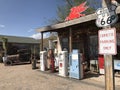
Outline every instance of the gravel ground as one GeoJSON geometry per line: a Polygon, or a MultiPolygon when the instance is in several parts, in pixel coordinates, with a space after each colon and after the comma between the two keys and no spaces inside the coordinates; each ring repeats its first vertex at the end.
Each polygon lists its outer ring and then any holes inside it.
{"type": "MultiPolygon", "coordinates": [[[[6,66],[5,66],[2,64],[0,64],[0,90],[104,90],[104,81],[102,84],[101,81],[98,81],[87,78],[82,80],[78,80],[74,79],[66,78],[61,77],[56,74],[46,72],[42,72],[38,69],[32,70],[32,68],[30,64],[22,65],[6,66]]],[[[119,85],[118,85],[116,90],[120,90],[120,89],[119,85]]]]}

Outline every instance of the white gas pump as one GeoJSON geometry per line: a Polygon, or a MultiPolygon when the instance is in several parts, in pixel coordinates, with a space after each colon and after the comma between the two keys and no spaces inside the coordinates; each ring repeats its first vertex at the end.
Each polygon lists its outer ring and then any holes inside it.
{"type": "Polygon", "coordinates": [[[66,77],[68,74],[68,52],[66,51],[62,51],[58,54],[59,64],[59,75],[62,76],[66,77]]]}
{"type": "Polygon", "coordinates": [[[40,54],[40,69],[41,71],[45,71],[47,66],[47,52],[45,51],[41,51],[40,54]]]}

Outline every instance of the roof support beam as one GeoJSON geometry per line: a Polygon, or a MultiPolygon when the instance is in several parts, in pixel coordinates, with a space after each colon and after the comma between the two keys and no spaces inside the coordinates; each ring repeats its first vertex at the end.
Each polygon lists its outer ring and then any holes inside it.
{"type": "Polygon", "coordinates": [[[43,32],[41,32],[41,48],[40,48],[42,52],[43,50],[43,32]]]}
{"type": "Polygon", "coordinates": [[[69,53],[73,52],[72,51],[72,28],[70,26],[69,31],[69,53]]]}

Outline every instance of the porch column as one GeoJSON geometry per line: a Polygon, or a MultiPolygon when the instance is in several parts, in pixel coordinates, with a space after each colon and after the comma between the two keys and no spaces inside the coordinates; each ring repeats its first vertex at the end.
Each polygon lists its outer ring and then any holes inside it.
{"type": "Polygon", "coordinates": [[[73,52],[72,51],[72,28],[70,26],[69,33],[69,53],[73,52]]]}
{"type": "Polygon", "coordinates": [[[41,41],[40,45],[41,43],[41,48],[40,48],[42,52],[43,50],[43,32],[41,32],[41,41]]]}

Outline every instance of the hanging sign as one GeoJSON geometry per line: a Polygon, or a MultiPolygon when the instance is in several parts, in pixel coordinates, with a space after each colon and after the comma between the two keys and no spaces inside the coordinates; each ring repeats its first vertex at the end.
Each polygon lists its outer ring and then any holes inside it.
{"type": "Polygon", "coordinates": [[[99,54],[105,54],[116,55],[117,53],[116,40],[116,29],[115,28],[111,28],[109,29],[105,30],[107,29],[99,30],[98,34],[99,42],[99,54]]]}
{"type": "Polygon", "coordinates": [[[96,12],[97,15],[96,24],[98,27],[104,27],[115,24],[117,22],[118,18],[118,17],[115,11],[116,11],[117,6],[113,4],[112,4],[107,8],[99,8],[96,12]]]}

